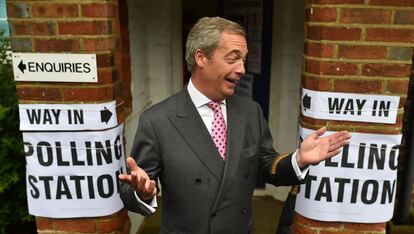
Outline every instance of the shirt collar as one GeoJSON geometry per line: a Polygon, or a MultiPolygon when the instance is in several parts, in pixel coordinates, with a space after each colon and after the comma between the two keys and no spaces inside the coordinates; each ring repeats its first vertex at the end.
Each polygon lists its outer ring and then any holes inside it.
{"type": "MultiPolygon", "coordinates": [[[[212,101],[198,90],[197,89],[192,82],[192,79],[190,79],[188,85],[187,84],[187,89],[191,99],[193,102],[196,108],[198,108],[202,106],[207,104],[212,101]]],[[[222,100],[221,103],[225,105],[226,104],[226,100],[222,100]]]]}

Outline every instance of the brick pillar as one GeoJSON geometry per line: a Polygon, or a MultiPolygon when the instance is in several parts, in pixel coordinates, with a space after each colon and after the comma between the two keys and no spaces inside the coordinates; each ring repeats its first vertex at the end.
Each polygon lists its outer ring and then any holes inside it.
{"type": "MultiPolygon", "coordinates": [[[[401,97],[399,108],[404,107],[407,95],[414,43],[414,1],[398,0],[306,0],[305,42],[302,77],[302,87],[313,90],[335,92],[360,93],[384,95],[397,95],[401,97]]],[[[335,233],[339,232],[378,233],[385,233],[385,223],[365,224],[338,222],[324,222],[308,219],[296,213],[294,218],[293,233],[335,233]]],[[[335,131],[345,128],[353,132],[375,133],[382,134],[401,134],[403,109],[398,114],[397,124],[378,124],[329,120],[329,130],[335,131]]],[[[300,123],[307,128],[316,129],[326,125],[328,121],[309,118],[301,115],[300,123]]]]}
{"type": "MultiPolygon", "coordinates": [[[[18,82],[17,91],[20,103],[98,103],[116,100],[118,121],[122,124],[131,110],[130,71],[129,52],[126,4],[124,0],[116,0],[66,1],[37,1],[7,0],[7,10],[11,32],[11,42],[13,52],[72,53],[85,53],[97,55],[98,76],[99,83],[72,83],[18,82]]],[[[39,233],[53,233],[62,231],[62,233],[129,233],[130,223],[126,210],[122,209],[111,215],[103,217],[68,219],[57,219],[36,217],[37,228],[39,233]]]]}

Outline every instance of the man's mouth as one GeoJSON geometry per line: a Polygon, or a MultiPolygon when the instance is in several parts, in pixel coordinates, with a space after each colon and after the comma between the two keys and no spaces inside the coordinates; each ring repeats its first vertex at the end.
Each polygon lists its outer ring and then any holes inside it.
{"type": "Polygon", "coordinates": [[[239,79],[226,78],[225,80],[235,85],[237,85],[239,80],[239,79]]]}

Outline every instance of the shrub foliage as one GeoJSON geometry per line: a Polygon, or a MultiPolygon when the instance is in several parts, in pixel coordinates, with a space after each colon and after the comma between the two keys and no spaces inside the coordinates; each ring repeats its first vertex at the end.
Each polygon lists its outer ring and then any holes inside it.
{"type": "Polygon", "coordinates": [[[0,233],[6,233],[9,227],[25,223],[34,219],[28,214],[25,179],[25,159],[23,151],[22,135],[19,130],[18,101],[15,83],[13,77],[10,53],[10,43],[9,38],[4,37],[2,32],[0,32],[0,176],[0,233]]]}

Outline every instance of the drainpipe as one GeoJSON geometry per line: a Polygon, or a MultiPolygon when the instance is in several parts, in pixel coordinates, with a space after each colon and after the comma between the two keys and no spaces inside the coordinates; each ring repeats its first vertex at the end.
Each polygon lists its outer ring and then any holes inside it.
{"type": "MultiPolygon", "coordinates": [[[[401,174],[401,180],[400,187],[401,185],[400,193],[398,197],[398,206],[395,212],[394,223],[401,225],[406,225],[410,224],[410,215],[412,192],[412,188],[414,180],[414,119],[413,121],[414,115],[413,113],[414,109],[414,90],[411,91],[410,105],[408,110],[407,123],[407,128],[406,151],[403,170],[401,174]]],[[[412,71],[411,79],[410,83],[414,82],[414,71],[412,71]]],[[[412,83],[409,87],[414,88],[412,83]]]]}

